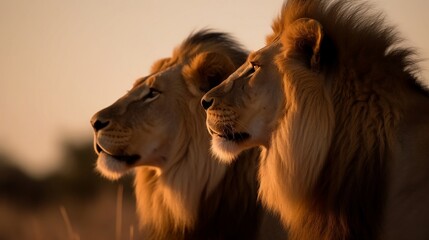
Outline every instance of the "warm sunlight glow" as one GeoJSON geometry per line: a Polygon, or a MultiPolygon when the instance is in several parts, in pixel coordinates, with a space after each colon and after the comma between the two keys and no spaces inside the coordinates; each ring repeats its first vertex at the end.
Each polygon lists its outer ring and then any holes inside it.
{"type": "MultiPolygon", "coordinates": [[[[87,2],[59,1],[36,2],[0,1],[0,34],[2,41],[0,48],[0,106],[2,113],[0,128],[0,136],[3,140],[0,145],[0,151],[16,157],[17,164],[38,175],[61,166],[57,163],[61,150],[60,141],[70,135],[74,138],[90,138],[91,131],[88,121],[93,112],[116,99],[129,89],[133,80],[148,73],[152,61],[170,54],[172,48],[192,31],[205,27],[210,27],[231,33],[249,49],[254,50],[263,46],[266,34],[270,32],[270,25],[273,18],[278,12],[283,0],[268,1],[230,1],[224,0],[213,2],[205,1],[193,2],[189,1],[171,2],[166,6],[164,2],[145,1],[105,2],[99,0],[87,2]]],[[[429,59],[429,34],[427,30],[429,17],[425,12],[429,7],[429,2],[417,0],[405,2],[398,0],[372,0],[374,4],[386,13],[389,21],[398,26],[400,31],[412,46],[416,46],[422,59],[429,59]]],[[[428,61],[421,64],[424,69],[429,69],[428,61]]],[[[428,70],[422,73],[428,79],[428,70]]]]}

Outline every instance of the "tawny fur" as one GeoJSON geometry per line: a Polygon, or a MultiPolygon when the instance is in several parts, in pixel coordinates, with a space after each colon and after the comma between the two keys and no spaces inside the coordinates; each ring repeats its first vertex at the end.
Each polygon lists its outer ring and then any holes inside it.
{"type": "MultiPolygon", "coordinates": [[[[135,169],[135,191],[143,238],[156,240],[207,239],[256,239],[259,233],[259,226],[265,218],[277,220],[264,213],[257,199],[257,170],[259,155],[259,149],[252,149],[240,155],[234,164],[220,164],[210,153],[210,138],[205,126],[205,115],[199,104],[204,92],[215,86],[244,62],[247,55],[246,51],[226,34],[204,30],[191,35],[174,51],[172,57],[159,60],[153,65],[149,76],[139,79],[129,93],[109,107],[96,114],[93,118],[93,125],[97,120],[109,121],[109,126],[96,132],[97,144],[118,143],[113,133],[125,135],[117,148],[128,154],[136,154],[136,151],[145,147],[136,142],[142,135],[148,135],[147,146],[161,139],[167,139],[153,151],[161,156],[147,162],[118,167],[112,164],[107,166],[98,164],[98,168],[106,177],[117,178],[122,174],[122,169],[135,169]],[[151,87],[162,93],[154,97],[149,94],[151,87]]],[[[98,162],[117,163],[113,161],[102,161],[98,162]]],[[[281,231],[283,227],[279,226],[277,230],[281,231]]],[[[109,145],[109,149],[116,147],[109,145]]]]}
{"type": "Polygon", "coordinates": [[[256,85],[266,66],[263,61],[254,74],[248,77],[250,87],[244,83],[245,74],[234,74],[226,81],[206,94],[204,98],[214,103],[208,111],[208,124],[218,122],[210,119],[216,116],[210,110],[225,108],[234,113],[250,112],[236,124],[241,130],[252,129],[244,124],[250,117],[255,118],[265,109],[246,105],[257,94],[266,97],[263,93],[271,90],[276,111],[270,113],[270,124],[260,131],[269,133],[267,142],[258,142],[263,146],[260,170],[260,196],[265,204],[281,215],[283,222],[290,230],[290,239],[323,239],[428,239],[429,201],[429,91],[419,84],[414,53],[411,49],[401,47],[401,41],[392,27],[386,26],[383,16],[373,11],[368,4],[355,1],[289,0],[283,7],[281,15],[273,23],[273,33],[267,37],[267,47],[249,56],[249,62],[258,65],[259,59],[269,59],[277,65],[259,81],[266,81],[265,88],[250,92],[251,84],[256,85]],[[304,28],[296,28],[298,20],[305,22],[304,28]],[[270,82],[271,78],[280,81],[270,82]]]}

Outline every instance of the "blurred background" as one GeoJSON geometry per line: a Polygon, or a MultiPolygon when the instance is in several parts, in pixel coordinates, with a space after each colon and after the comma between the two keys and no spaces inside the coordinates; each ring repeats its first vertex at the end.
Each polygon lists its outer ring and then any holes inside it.
{"type": "MultiPolygon", "coordinates": [[[[0,240],[19,239],[138,239],[131,175],[117,182],[108,182],[93,170],[96,158],[92,148],[92,132],[89,122],[90,117],[97,111],[111,104],[130,89],[135,79],[147,74],[152,63],[159,58],[169,56],[174,48],[193,31],[206,27],[231,33],[249,50],[256,50],[264,45],[265,36],[269,33],[272,19],[277,16],[283,0],[219,0],[213,1],[199,0],[166,1],[144,0],[127,0],[123,1],[103,0],[70,1],[46,0],[34,1],[10,0],[0,0],[0,240]]],[[[420,54],[423,81],[427,84],[429,77],[429,45],[429,16],[425,13],[429,8],[429,2],[424,0],[371,0],[374,6],[385,13],[390,24],[396,25],[408,45],[414,47],[420,54]]]]}

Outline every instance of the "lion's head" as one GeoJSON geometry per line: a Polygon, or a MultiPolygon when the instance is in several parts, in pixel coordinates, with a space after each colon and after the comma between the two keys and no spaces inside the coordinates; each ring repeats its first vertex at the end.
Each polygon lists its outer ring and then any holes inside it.
{"type": "MultiPolygon", "coordinates": [[[[246,63],[219,85],[207,93],[201,101],[207,115],[206,125],[212,137],[212,151],[222,159],[231,163],[242,150],[257,146],[262,148],[260,171],[260,197],[267,206],[279,213],[285,225],[289,228],[291,239],[375,239],[381,231],[397,231],[393,226],[382,226],[387,196],[400,195],[400,190],[388,193],[388,181],[398,181],[390,176],[390,164],[396,161],[406,165],[409,160],[394,156],[393,145],[404,150],[403,141],[398,138],[404,131],[405,122],[413,122],[409,116],[411,110],[410,99],[420,99],[413,102],[416,108],[424,108],[424,118],[429,120],[428,98],[429,94],[417,83],[414,73],[413,52],[398,45],[399,41],[393,29],[385,25],[382,15],[367,16],[371,11],[367,5],[353,1],[289,0],[284,6],[280,17],[275,20],[273,26],[274,33],[267,37],[267,46],[250,54],[246,63]]],[[[422,151],[420,157],[410,160],[421,163],[426,157],[422,151]]],[[[424,212],[428,212],[429,208],[419,208],[424,212]]],[[[422,188],[418,188],[420,192],[428,193],[422,188]]]]}
{"type": "Polygon", "coordinates": [[[294,125],[293,121],[318,121],[303,123],[306,129],[293,129],[295,135],[289,144],[301,146],[302,134],[309,132],[325,131],[322,135],[324,139],[305,139],[309,144],[326,149],[331,130],[326,130],[332,117],[332,113],[330,101],[325,84],[324,76],[318,73],[319,65],[320,45],[323,33],[321,25],[317,21],[310,19],[300,19],[289,25],[282,38],[276,39],[265,47],[250,54],[246,63],[219,86],[207,93],[202,100],[202,105],[207,111],[207,126],[212,136],[212,147],[215,153],[222,159],[228,161],[232,160],[242,151],[248,148],[258,146],[269,146],[273,134],[279,127],[279,118],[285,117],[289,118],[288,124],[294,125]]]}
{"type": "MultiPolygon", "coordinates": [[[[235,44],[227,35],[202,31],[191,36],[176,50],[171,58],[162,59],[154,64],[149,75],[137,80],[130,91],[110,106],[98,112],[92,117],[91,122],[94,129],[94,143],[95,149],[98,154],[97,169],[105,176],[112,179],[117,179],[131,169],[137,166],[155,167],[161,169],[168,168],[175,164],[174,160],[185,154],[183,147],[190,143],[191,138],[203,135],[196,132],[202,121],[204,122],[204,114],[199,108],[198,102],[203,94],[237,68],[246,53],[239,48],[234,49],[235,44]]],[[[206,141],[201,142],[203,148],[206,141]]]]}

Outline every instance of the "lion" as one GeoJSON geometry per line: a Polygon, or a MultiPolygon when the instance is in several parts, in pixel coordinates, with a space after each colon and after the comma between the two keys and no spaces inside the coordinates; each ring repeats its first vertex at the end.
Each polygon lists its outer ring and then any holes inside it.
{"type": "MultiPolygon", "coordinates": [[[[276,217],[265,214],[257,200],[257,170],[259,155],[259,149],[251,149],[243,153],[235,164],[223,164],[216,161],[210,152],[210,137],[205,128],[205,114],[199,103],[203,94],[224,79],[246,60],[247,51],[228,34],[209,30],[202,30],[192,34],[178,47],[173,51],[172,57],[159,60],[153,66],[149,75],[137,80],[129,92],[110,106],[96,113],[91,120],[94,131],[94,146],[98,156],[96,169],[107,178],[115,180],[131,171],[135,171],[135,192],[137,203],[137,209],[141,225],[141,233],[145,239],[256,239],[259,231],[275,231],[276,217]],[[268,228],[258,228],[262,224],[268,225],[268,228]]],[[[278,231],[284,231],[278,219],[278,231]]]]}
{"type": "Polygon", "coordinates": [[[429,239],[429,92],[418,77],[418,71],[416,53],[405,46],[394,28],[386,24],[384,15],[378,13],[368,4],[354,1],[289,0],[283,6],[280,16],[274,20],[272,34],[268,36],[266,47],[249,54],[247,61],[222,83],[205,94],[201,103],[207,114],[206,126],[212,137],[212,151],[224,162],[235,162],[240,152],[258,145],[261,149],[259,176],[260,181],[259,196],[266,206],[279,214],[284,225],[289,231],[289,239],[367,239],[429,239]]]}

